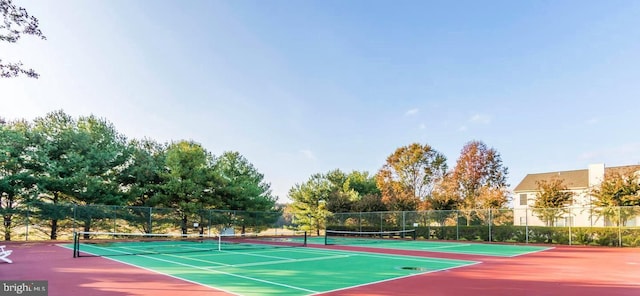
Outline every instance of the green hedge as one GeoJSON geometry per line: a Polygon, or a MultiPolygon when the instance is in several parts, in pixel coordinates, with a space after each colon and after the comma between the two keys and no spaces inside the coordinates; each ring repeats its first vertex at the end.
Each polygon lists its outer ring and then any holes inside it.
{"type": "MultiPolygon", "coordinates": [[[[491,242],[526,243],[576,245],[609,246],[620,246],[620,235],[623,247],[640,247],[640,228],[595,227],[566,227],[522,226],[491,226],[491,242]],[[527,229],[528,231],[528,242],[527,239],[527,229]]],[[[416,228],[416,234],[419,239],[453,240],[476,241],[489,241],[489,226],[471,226],[429,226],[416,228]]],[[[330,226],[326,229],[357,231],[380,231],[380,227],[364,227],[360,228],[344,226],[330,226]]],[[[382,231],[398,230],[389,228],[382,231]]]]}
{"type": "MultiPolygon", "coordinates": [[[[560,244],[610,246],[619,246],[620,242],[619,237],[622,236],[622,246],[629,247],[640,247],[640,228],[624,228],[620,230],[616,227],[572,227],[571,229],[567,227],[552,227],[532,226],[528,227],[522,226],[491,226],[491,241],[495,242],[536,243],[560,244]],[[527,228],[528,230],[528,242],[527,239],[527,228]]],[[[451,240],[482,241],[489,241],[489,228],[486,226],[444,226],[442,227],[421,227],[417,229],[417,234],[419,238],[428,239],[451,240]]]]}

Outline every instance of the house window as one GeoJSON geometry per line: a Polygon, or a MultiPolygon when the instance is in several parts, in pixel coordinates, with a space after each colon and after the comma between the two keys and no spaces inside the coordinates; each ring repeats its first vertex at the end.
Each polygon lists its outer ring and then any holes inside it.
{"type": "Polygon", "coordinates": [[[526,222],[526,217],[520,217],[520,225],[526,225],[527,221],[526,222]]]}
{"type": "Polygon", "coordinates": [[[527,205],[527,194],[520,194],[520,205],[527,205]]]}
{"type": "Polygon", "coordinates": [[[557,218],[555,222],[555,226],[558,227],[568,227],[573,226],[573,217],[569,216],[570,217],[565,217],[557,218]]]}

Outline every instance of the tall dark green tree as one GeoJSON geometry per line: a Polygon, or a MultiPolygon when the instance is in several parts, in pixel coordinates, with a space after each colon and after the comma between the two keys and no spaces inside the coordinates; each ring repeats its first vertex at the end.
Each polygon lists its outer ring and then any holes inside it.
{"type": "Polygon", "coordinates": [[[321,174],[313,174],[308,181],[302,184],[296,184],[289,192],[289,197],[293,200],[292,207],[296,219],[296,223],[301,226],[303,230],[311,231],[315,230],[318,236],[321,230],[325,225],[327,217],[331,214],[327,207],[327,201],[331,193],[331,183],[321,174]]]}
{"type": "Polygon", "coordinates": [[[96,205],[89,207],[82,207],[83,213],[77,213],[76,218],[84,220],[84,231],[90,231],[93,222],[100,221],[104,218],[112,218],[114,213],[114,207],[101,207],[105,205],[125,205],[129,202],[126,195],[122,190],[122,185],[119,178],[131,163],[132,150],[127,143],[127,139],[117,131],[114,125],[104,119],[93,116],[79,117],[76,125],[77,137],[74,147],[81,158],[78,162],[79,166],[74,168],[76,173],[72,197],[75,202],[82,205],[96,205]]]}
{"type": "Polygon", "coordinates": [[[234,224],[238,224],[242,227],[241,232],[245,233],[248,226],[262,226],[276,222],[271,220],[277,216],[265,214],[258,214],[258,212],[274,212],[277,198],[271,194],[270,184],[264,181],[264,175],[259,172],[248,160],[237,152],[224,152],[221,156],[216,159],[214,169],[222,184],[217,190],[222,200],[223,208],[231,210],[257,212],[250,215],[239,215],[230,219],[234,224]]]}
{"type": "Polygon", "coordinates": [[[204,209],[215,208],[221,205],[221,201],[217,198],[216,187],[213,168],[213,156],[206,151],[200,144],[190,141],[179,141],[169,145],[167,149],[165,165],[167,170],[163,174],[164,183],[162,187],[162,193],[161,204],[172,208],[176,210],[179,217],[181,230],[183,234],[187,233],[189,226],[189,219],[200,219],[197,214],[204,209]]]}
{"type": "Polygon", "coordinates": [[[83,165],[84,158],[81,147],[83,140],[77,130],[77,121],[61,110],[49,113],[45,116],[34,119],[34,137],[36,144],[35,154],[36,170],[36,176],[39,190],[42,194],[42,201],[36,204],[40,209],[38,214],[40,219],[48,219],[50,223],[50,239],[57,239],[59,220],[71,217],[73,208],[58,205],[72,202],[78,179],[82,178],[80,171],[83,165]]]}
{"type": "Polygon", "coordinates": [[[34,148],[31,135],[30,126],[26,121],[16,121],[14,122],[0,124],[0,212],[3,218],[4,240],[11,240],[11,232],[14,227],[13,218],[17,215],[21,213],[25,205],[29,203],[35,192],[35,180],[32,161],[34,148]]]}
{"type": "Polygon", "coordinates": [[[164,181],[163,176],[167,174],[165,164],[166,152],[167,146],[159,143],[151,139],[131,140],[129,145],[132,152],[130,165],[120,174],[119,181],[123,191],[128,196],[129,204],[129,215],[128,220],[133,224],[141,228],[146,233],[153,233],[153,228],[152,213],[148,207],[155,207],[161,204],[162,199],[161,192],[164,181]]]}
{"type": "Polygon", "coordinates": [[[237,152],[224,152],[221,156],[216,159],[214,170],[220,175],[224,183],[225,196],[223,198],[224,205],[226,209],[234,210],[253,211],[264,211],[273,210],[277,198],[273,196],[270,188],[270,184],[264,181],[264,175],[259,172],[248,160],[237,152]]]}

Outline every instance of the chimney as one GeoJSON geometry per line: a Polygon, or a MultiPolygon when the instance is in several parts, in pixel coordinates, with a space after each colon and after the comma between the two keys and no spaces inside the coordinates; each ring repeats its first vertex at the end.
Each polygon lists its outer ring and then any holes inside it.
{"type": "Polygon", "coordinates": [[[589,186],[590,187],[599,185],[604,179],[605,170],[605,166],[604,163],[600,163],[602,164],[591,164],[588,166],[588,170],[589,186]]]}

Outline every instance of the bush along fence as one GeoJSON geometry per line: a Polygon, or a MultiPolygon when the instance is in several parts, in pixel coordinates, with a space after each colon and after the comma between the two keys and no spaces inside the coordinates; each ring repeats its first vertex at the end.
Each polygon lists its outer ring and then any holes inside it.
{"type": "Polygon", "coordinates": [[[536,209],[530,208],[508,209],[423,211],[334,213],[327,219],[326,228],[333,230],[366,231],[383,231],[415,229],[418,239],[448,240],[490,242],[552,244],[640,247],[640,207],[586,208],[573,207],[559,209],[536,209]]]}
{"type": "Polygon", "coordinates": [[[0,213],[4,218],[4,222],[0,232],[5,241],[11,240],[15,241],[24,240],[32,241],[39,240],[71,240],[75,231],[94,232],[145,233],[173,233],[213,235],[220,233],[249,233],[270,232],[274,234],[283,234],[298,227],[294,223],[294,217],[280,212],[255,212],[224,210],[191,210],[187,212],[169,208],[135,207],[41,203],[28,205],[12,210],[0,209],[0,213]]]}

